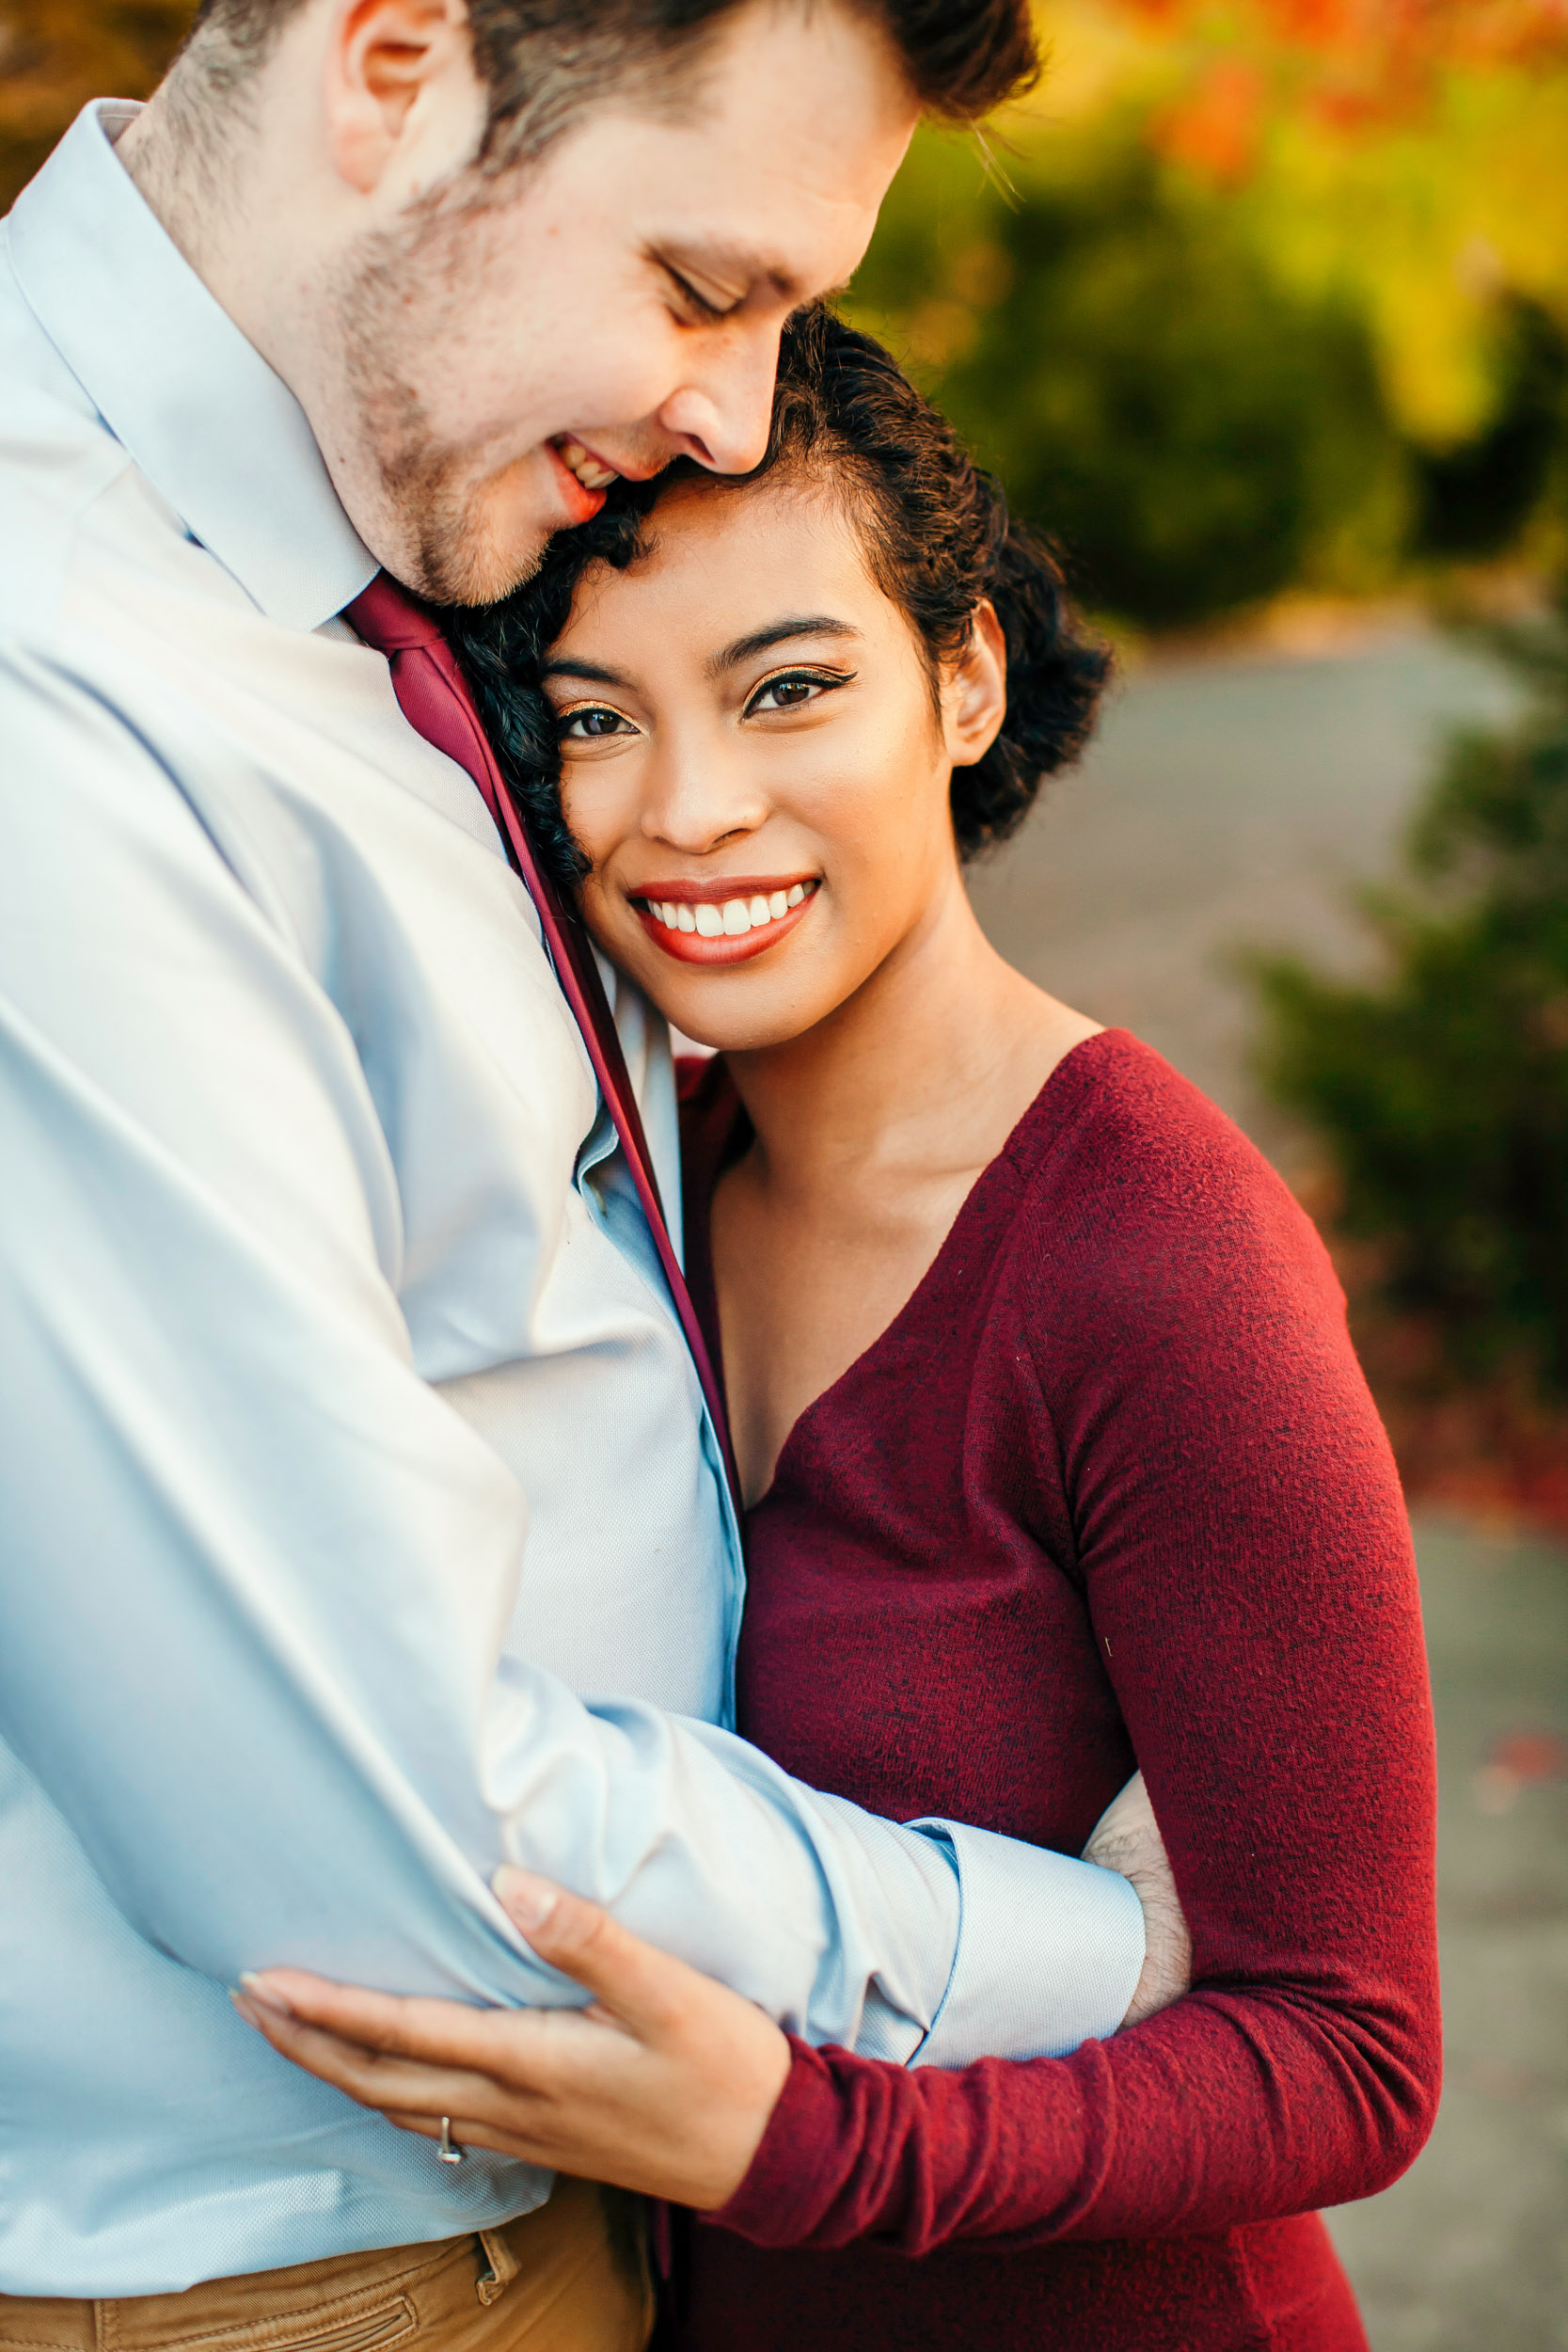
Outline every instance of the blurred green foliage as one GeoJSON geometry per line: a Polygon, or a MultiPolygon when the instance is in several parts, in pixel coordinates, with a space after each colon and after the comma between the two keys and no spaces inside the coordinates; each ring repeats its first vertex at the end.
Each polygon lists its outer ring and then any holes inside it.
{"type": "Polygon", "coordinates": [[[1369,319],[1340,287],[1307,288],[1271,264],[1268,244],[1245,201],[1153,152],[1132,116],[1038,137],[1007,164],[1011,187],[951,134],[924,133],[894,192],[848,306],[857,320],[890,342],[1006,484],[1016,506],[1066,548],[1084,595],[1099,609],[1146,628],[1193,626],[1292,589],[1351,596],[1383,591],[1443,562],[1495,558],[1517,545],[1558,492],[1568,425],[1568,356],[1556,320],[1540,306],[1499,292],[1493,305],[1498,386],[1495,410],[1471,438],[1433,451],[1411,437],[1389,410],[1369,319]]]}
{"type": "Polygon", "coordinates": [[[895,191],[851,301],[855,316],[888,336],[1004,481],[1019,509],[1064,544],[1090,602],[1148,628],[1189,624],[1302,584],[1352,593],[1384,585],[1411,536],[1415,486],[1406,453],[1385,411],[1366,326],[1344,304],[1286,290],[1260,262],[1231,203],[1152,156],[1129,128],[1122,136],[1068,139],[1032,152],[1015,193],[981,177],[978,159],[938,133],[927,135],[895,191]]]}
{"type": "Polygon", "coordinates": [[[1325,1144],[1341,1187],[1341,1230],[1379,1244],[1380,1293],[1388,1305],[1430,1318],[1449,1374],[1457,1380],[1522,1373],[1545,1391],[1568,1394],[1568,594],[1549,619],[1488,634],[1531,691],[1528,716],[1511,727],[1459,736],[1411,838],[1411,875],[1403,889],[1367,901],[1387,961],[1381,986],[1352,987],[1323,977],[1296,960],[1275,960],[1260,970],[1268,1030],[1263,1074],[1277,1100],[1304,1116],[1325,1144]]]}
{"type": "Polygon", "coordinates": [[[1542,509],[1568,516],[1564,474],[1568,465],[1568,370],[1563,331],[1553,314],[1528,295],[1498,296],[1494,303],[1494,343],[1497,395],[1496,412],[1482,430],[1449,449],[1414,451],[1417,506],[1414,544],[1417,553],[1440,558],[1489,557],[1515,544],[1542,509]]]}

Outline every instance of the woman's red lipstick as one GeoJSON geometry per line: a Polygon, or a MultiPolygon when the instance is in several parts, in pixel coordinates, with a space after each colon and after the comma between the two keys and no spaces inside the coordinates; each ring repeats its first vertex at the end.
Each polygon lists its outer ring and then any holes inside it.
{"type": "Polygon", "coordinates": [[[651,884],[630,897],[644,930],[662,950],[677,961],[712,967],[733,965],[762,955],[791,933],[810,908],[820,885],[816,876],[752,877],[736,876],[702,883],[688,882],[651,884]],[[689,918],[691,928],[682,928],[683,918],[689,918]],[[739,928],[743,910],[746,928],[739,928]]]}

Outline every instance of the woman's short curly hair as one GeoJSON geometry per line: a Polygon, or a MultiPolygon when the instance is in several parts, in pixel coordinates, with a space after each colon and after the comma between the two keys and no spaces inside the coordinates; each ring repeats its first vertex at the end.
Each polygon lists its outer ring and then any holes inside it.
{"type": "Polygon", "coordinates": [[[744,477],[717,477],[683,459],[647,484],[617,483],[597,517],[553,540],[538,574],[499,604],[442,613],[509,781],[524,807],[538,849],[561,880],[574,885],[586,868],[562,814],[556,718],[541,683],[544,660],[566,625],[578,581],[596,563],[626,569],[647,548],[647,518],[673,485],[696,481],[735,496],[781,472],[820,482],[834,493],[863,541],[869,569],[884,594],[906,613],[926,651],[933,684],[964,646],[977,604],[991,601],[1006,642],[1007,710],[1000,735],[981,761],[954,771],[950,799],[957,847],[965,860],[1013,834],[1036,800],[1044,778],[1075,762],[1089,738],[1110,669],[1110,655],[1075,614],[1054,552],[1010,516],[1001,485],[974,463],[951,427],[880,345],[816,305],[792,320],[783,340],[768,450],[759,468],[744,477]]]}

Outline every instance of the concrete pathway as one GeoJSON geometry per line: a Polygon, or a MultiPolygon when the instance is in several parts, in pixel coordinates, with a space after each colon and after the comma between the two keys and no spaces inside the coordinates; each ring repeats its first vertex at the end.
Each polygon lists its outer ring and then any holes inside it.
{"type": "MultiPolygon", "coordinates": [[[[1343,904],[1351,883],[1388,873],[1397,841],[1446,727],[1503,716],[1513,691],[1500,673],[1430,633],[1407,629],[1318,660],[1224,659],[1149,668],[1123,688],[1084,775],[1057,788],[1017,842],[974,876],[974,898],[990,932],[1016,963],[1084,1010],[1143,1035],[1225,1106],[1289,1172],[1307,1155],[1303,1140],[1261,1100],[1246,1068],[1252,1030],[1248,995],[1233,971],[1238,947],[1291,944],[1352,967],[1368,951],[1343,904]]],[[[1434,2138],[1410,2173],[1384,2196],[1330,2217],[1365,2309],[1373,2352],[1568,2352],[1568,1552],[1431,1521],[1418,1528],[1441,1749],[1441,1925],[1449,2047],[1448,2089],[1434,2138]]]]}
{"type": "Polygon", "coordinates": [[[1496,721],[1514,707],[1514,689],[1501,671],[1431,632],[1406,628],[1324,660],[1230,659],[1152,665],[1120,686],[1083,771],[1052,786],[1017,841],[972,871],[973,898],[991,937],[1019,967],[1097,1019],[1132,1027],[1191,1076],[1276,1157],[1289,1156],[1288,1133],[1247,1077],[1249,995],[1234,977],[1234,955],[1249,946],[1300,946],[1346,966],[1365,961],[1369,949],[1348,905],[1354,883],[1390,871],[1398,840],[1448,727],[1496,721]]]}

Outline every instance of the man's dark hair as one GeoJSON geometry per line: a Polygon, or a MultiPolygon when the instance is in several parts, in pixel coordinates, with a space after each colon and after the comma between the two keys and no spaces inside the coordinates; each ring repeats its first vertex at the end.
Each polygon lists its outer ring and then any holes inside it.
{"type": "MultiPolygon", "coordinates": [[[[490,171],[538,156],[582,113],[636,80],[656,105],[675,103],[705,48],[745,0],[468,0],[467,11],[476,69],[489,94],[479,163],[490,171]]],[[[1033,85],[1040,67],[1028,0],[836,0],[847,12],[882,26],[901,60],[911,90],[928,113],[949,121],[971,122],[1033,85]]],[[[203,0],[186,46],[216,80],[236,87],[305,0],[203,0]]]]}
{"type": "Polygon", "coordinates": [[[1091,733],[1111,666],[1107,649],[1078,620],[1054,553],[1010,515],[1000,484],[975,464],[946,419],[918,391],[886,350],[818,304],[792,319],[783,338],[768,450],[760,466],[746,477],[718,477],[683,458],[648,483],[617,482],[598,516],[553,538],[538,575],[496,605],[448,610],[440,615],[539,853],[568,888],[587,870],[561,807],[558,719],[544,686],[545,660],[567,622],[578,583],[594,563],[626,569],[651,547],[659,501],[673,486],[696,483],[715,496],[744,496],[773,474],[820,484],[840,501],[879,588],[908,616],[928,662],[935,698],[942,668],[962,651],[982,598],[994,607],[1006,645],[1007,707],[998,739],[977,763],[954,769],[950,798],[957,848],[966,860],[1010,836],[1029,812],[1046,777],[1076,762],[1091,733]]]}

